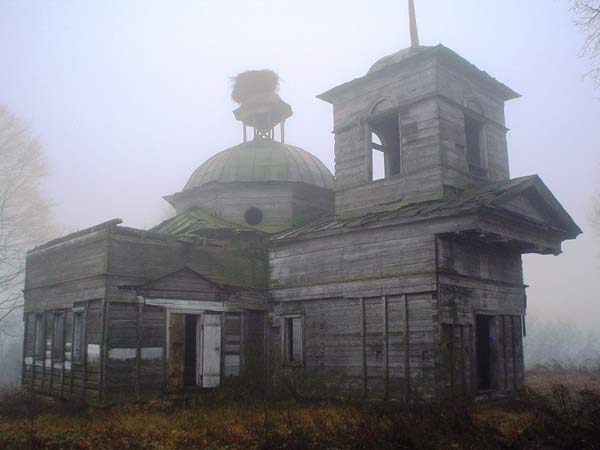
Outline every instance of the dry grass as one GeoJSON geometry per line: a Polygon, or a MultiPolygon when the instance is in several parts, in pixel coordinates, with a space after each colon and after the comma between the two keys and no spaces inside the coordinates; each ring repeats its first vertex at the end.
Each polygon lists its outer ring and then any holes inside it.
{"type": "Polygon", "coordinates": [[[542,390],[525,388],[519,399],[475,403],[456,400],[407,408],[390,404],[368,404],[341,402],[261,401],[247,397],[243,402],[213,395],[183,404],[168,402],[123,405],[104,410],[66,407],[64,403],[44,398],[32,398],[25,393],[7,391],[0,400],[0,449],[221,449],[413,449],[600,449],[600,390],[580,386],[578,382],[568,385],[553,385],[550,377],[542,390]]]}

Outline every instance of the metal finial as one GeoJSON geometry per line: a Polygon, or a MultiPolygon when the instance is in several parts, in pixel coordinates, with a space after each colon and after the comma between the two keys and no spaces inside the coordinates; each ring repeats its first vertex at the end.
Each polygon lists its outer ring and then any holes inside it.
{"type": "Polygon", "coordinates": [[[414,0],[409,0],[409,16],[410,28],[411,48],[419,48],[419,42],[417,26],[416,17],[415,13],[414,0]]]}

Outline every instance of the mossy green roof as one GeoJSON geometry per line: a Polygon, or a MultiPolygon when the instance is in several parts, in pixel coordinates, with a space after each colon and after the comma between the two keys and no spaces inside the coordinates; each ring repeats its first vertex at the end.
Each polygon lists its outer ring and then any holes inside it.
{"type": "Polygon", "coordinates": [[[257,182],[280,181],[302,182],[328,189],[333,189],[333,176],[324,164],[315,156],[298,147],[281,143],[270,139],[256,139],[227,149],[213,156],[195,170],[183,190],[188,190],[212,182],[257,182]]]}
{"type": "Polygon", "coordinates": [[[219,218],[212,215],[203,209],[198,207],[193,207],[181,213],[162,222],[151,229],[150,231],[164,233],[174,235],[193,234],[196,232],[204,230],[220,230],[224,229],[236,232],[245,231],[255,231],[254,229],[219,218]]]}

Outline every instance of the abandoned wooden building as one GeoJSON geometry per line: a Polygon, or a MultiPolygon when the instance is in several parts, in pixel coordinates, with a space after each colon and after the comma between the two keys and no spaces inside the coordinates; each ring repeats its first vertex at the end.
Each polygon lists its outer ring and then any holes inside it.
{"type": "Polygon", "coordinates": [[[149,230],[131,229],[113,220],[44,244],[28,253],[25,289],[23,386],[39,392],[101,404],[134,399],[150,399],[184,391],[206,389],[246,377],[272,384],[292,375],[298,386],[325,394],[354,393],[371,398],[406,400],[494,391],[512,392],[523,383],[526,294],[521,259],[523,253],[560,254],[562,241],[575,238],[581,231],[537,175],[510,179],[504,104],[519,94],[442,45],[430,47],[415,45],[376,61],[367,74],[317,96],[333,106],[335,177],[313,154],[285,142],[284,124],[293,111],[276,93],[277,78],[269,71],[242,73],[234,116],[243,123],[243,143],[216,154],[194,171],[182,191],[165,197],[177,214],[149,230]],[[381,157],[384,169],[379,178],[376,165],[381,157]]]}

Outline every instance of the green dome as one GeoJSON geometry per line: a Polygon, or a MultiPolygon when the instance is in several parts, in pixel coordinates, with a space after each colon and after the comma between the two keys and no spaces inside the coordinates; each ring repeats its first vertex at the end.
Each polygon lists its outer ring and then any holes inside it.
{"type": "Polygon", "coordinates": [[[281,181],[302,182],[328,189],[333,189],[333,176],[324,164],[312,154],[297,147],[280,143],[270,139],[257,139],[227,149],[213,156],[196,169],[183,189],[188,190],[214,181],[219,182],[256,182],[281,181]]]}

